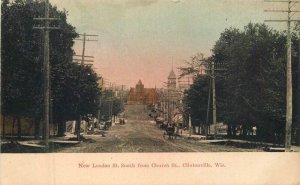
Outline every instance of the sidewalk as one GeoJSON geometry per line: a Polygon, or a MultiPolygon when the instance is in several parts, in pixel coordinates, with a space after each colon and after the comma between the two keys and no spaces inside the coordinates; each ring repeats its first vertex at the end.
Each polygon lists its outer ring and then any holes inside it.
{"type": "MultiPolygon", "coordinates": [[[[231,143],[244,144],[248,144],[258,146],[264,146],[269,151],[284,151],[284,148],[278,147],[274,147],[274,145],[273,143],[269,143],[256,141],[251,141],[236,139],[218,139],[208,140],[207,141],[206,136],[202,135],[192,134],[191,137],[188,130],[182,130],[182,135],[179,131],[179,137],[181,137],[185,139],[189,139],[196,140],[202,143],[212,143],[210,144],[217,143],[231,143]]],[[[294,146],[294,144],[291,148],[293,152],[300,152],[300,146],[294,146]]]]}
{"type": "MultiPolygon", "coordinates": [[[[22,140],[17,140],[17,138],[13,138],[12,140],[9,138],[1,139],[0,142],[1,145],[13,143],[11,144],[18,144],[23,146],[39,148],[43,148],[46,146],[42,144],[43,140],[44,139],[34,139],[34,137],[33,136],[27,137],[22,136],[22,140]]],[[[63,145],[71,145],[78,144],[83,141],[72,140],[74,139],[72,138],[76,139],[76,135],[73,135],[75,134],[68,132],[64,132],[65,135],[60,137],[55,137],[57,136],[51,137],[49,139],[49,143],[51,143],[63,145]]],[[[100,133],[95,132],[95,134],[87,134],[81,133],[81,137],[97,137],[102,137],[102,132],[106,132],[104,131],[97,131],[100,133]]]]}
{"type": "Polygon", "coordinates": [[[190,134],[192,135],[190,135],[188,130],[180,130],[179,132],[179,136],[186,139],[199,140],[206,140],[206,136],[202,135],[190,134]]]}

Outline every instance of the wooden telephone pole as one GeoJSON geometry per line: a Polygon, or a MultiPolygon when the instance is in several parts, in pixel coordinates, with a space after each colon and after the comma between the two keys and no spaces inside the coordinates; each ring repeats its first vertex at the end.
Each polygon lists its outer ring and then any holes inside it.
{"type": "MultiPolygon", "coordinates": [[[[83,41],[82,55],[73,55],[73,56],[82,58],[80,59],[72,59],[76,62],[80,62],[80,65],[83,66],[85,65],[92,66],[92,64],[87,64],[84,62],[95,62],[92,60],[88,60],[84,58],[95,58],[92,56],[86,56],[85,54],[86,42],[89,41],[99,41],[97,40],[88,39],[86,38],[90,36],[92,37],[96,37],[99,35],[94,35],[83,33],[85,34],[78,34],[80,35],[84,38],[80,39],[74,39],[77,40],[83,41]]],[[[80,140],[80,132],[81,116],[83,115],[79,115],[76,126],[77,136],[77,140],[80,140]]],[[[82,76],[80,71],[79,73],[79,80],[82,76]]],[[[79,111],[78,113],[80,114],[79,111]]],[[[79,83],[79,81],[77,82],[79,83]]],[[[79,109],[78,107],[77,109],[79,109]]]]}
{"type": "Polygon", "coordinates": [[[49,143],[49,123],[50,115],[49,117],[50,111],[50,72],[49,51],[49,31],[55,29],[60,29],[57,27],[50,27],[50,21],[60,20],[57,18],[49,18],[49,0],[45,0],[45,17],[43,18],[34,18],[34,20],[39,21],[44,21],[44,26],[42,27],[33,27],[33,29],[38,29],[43,30],[44,36],[44,51],[43,72],[43,95],[44,101],[43,106],[44,104],[43,111],[43,135],[44,143],[47,147],[49,143]]]}
{"type": "Polygon", "coordinates": [[[216,98],[215,77],[216,79],[215,70],[215,65],[214,61],[212,61],[211,66],[211,77],[212,93],[212,103],[213,113],[213,117],[214,133],[214,137],[216,140],[217,136],[217,128],[216,123],[217,125],[216,116],[216,98]]]}
{"type": "Polygon", "coordinates": [[[296,142],[298,145],[299,147],[300,143],[300,40],[298,40],[298,82],[297,101],[298,99],[297,104],[297,116],[296,121],[297,119],[297,125],[296,142]]]}
{"type": "Polygon", "coordinates": [[[94,62],[94,61],[90,59],[85,59],[88,58],[92,58],[92,59],[95,57],[91,56],[86,56],[85,54],[86,46],[86,42],[93,41],[97,41],[99,40],[91,39],[86,38],[89,37],[97,37],[98,35],[87,34],[86,33],[82,34],[78,34],[82,36],[82,39],[76,39],[74,40],[78,40],[83,42],[82,52],[82,55],[72,55],[76,57],[81,57],[79,58],[72,59],[76,62],[80,62],[81,65],[93,65],[91,64],[87,64],[84,62],[94,62]]]}
{"type": "Polygon", "coordinates": [[[287,10],[265,10],[265,12],[287,12],[287,20],[265,20],[265,22],[287,22],[287,71],[286,76],[287,74],[286,85],[286,122],[285,143],[285,151],[290,153],[291,149],[291,143],[292,123],[292,74],[291,49],[291,22],[298,21],[300,20],[292,20],[292,16],[299,11],[292,10],[293,6],[294,6],[298,3],[300,3],[300,1],[294,0],[282,0],[278,1],[270,0],[265,0],[265,2],[287,3],[287,10]],[[292,15],[290,14],[293,13],[292,15]]]}
{"type": "MultiPolygon", "coordinates": [[[[222,68],[221,65],[216,67],[216,65],[214,61],[211,61],[210,66],[211,70],[210,68],[211,85],[211,89],[209,89],[209,91],[211,90],[212,92],[212,98],[213,120],[212,118],[214,129],[214,137],[216,140],[217,136],[217,115],[216,98],[216,75],[216,71],[223,71],[227,69],[222,68]]],[[[209,94],[209,100],[207,101],[210,101],[210,96],[209,94]]]]}
{"type": "MultiPolygon", "coordinates": [[[[212,93],[212,110],[213,108],[212,117],[212,122],[214,129],[214,137],[216,140],[217,136],[217,115],[216,98],[216,81],[215,83],[216,75],[216,71],[221,71],[226,69],[216,68],[215,66],[215,62],[213,61],[209,62],[209,59],[204,59],[204,55],[202,53],[201,55],[201,59],[199,60],[201,63],[202,66],[206,62],[209,69],[206,71],[208,72],[207,74],[211,79],[210,81],[211,89],[209,88],[208,105],[206,122],[208,122],[209,109],[210,99],[210,93],[211,93],[212,93]],[[210,90],[212,91],[213,92],[210,92],[210,90]]],[[[208,134],[208,127],[206,133],[207,132],[208,134]]],[[[208,126],[208,124],[206,125],[208,126]]]]}

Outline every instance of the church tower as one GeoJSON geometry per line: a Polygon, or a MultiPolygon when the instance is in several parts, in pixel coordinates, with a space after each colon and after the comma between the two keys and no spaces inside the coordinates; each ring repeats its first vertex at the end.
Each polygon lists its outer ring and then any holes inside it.
{"type": "Polygon", "coordinates": [[[144,87],[143,83],[141,81],[140,79],[136,85],[136,96],[137,100],[135,100],[139,103],[142,103],[143,101],[144,87]]]}
{"type": "Polygon", "coordinates": [[[176,89],[176,76],[173,70],[173,67],[168,77],[168,89],[176,89]]]}
{"type": "Polygon", "coordinates": [[[141,81],[140,79],[136,85],[136,92],[140,94],[143,93],[144,89],[144,86],[142,82],[141,81]]]}

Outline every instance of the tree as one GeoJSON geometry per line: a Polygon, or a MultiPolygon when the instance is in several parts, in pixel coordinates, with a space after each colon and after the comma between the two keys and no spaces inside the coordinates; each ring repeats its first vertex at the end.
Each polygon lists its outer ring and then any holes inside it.
{"type": "Polygon", "coordinates": [[[120,98],[114,96],[114,92],[111,90],[105,90],[102,92],[101,101],[102,102],[101,104],[100,111],[101,109],[101,114],[104,119],[108,119],[110,115],[111,116],[117,116],[120,113],[124,111],[124,105],[120,98]],[[110,114],[111,112],[111,115],[110,114]]]}
{"type": "Polygon", "coordinates": [[[53,114],[53,119],[58,125],[58,135],[63,135],[65,126],[64,123],[68,120],[78,120],[80,116],[85,118],[89,113],[96,117],[99,104],[98,104],[101,91],[99,87],[97,82],[100,78],[90,67],[82,66],[72,63],[67,63],[56,66],[57,73],[54,73],[52,86],[53,114]]]}
{"type": "MultiPolygon", "coordinates": [[[[13,3],[9,3],[9,1],[2,1],[2,8],[1,25],[3,29],[1,33],[2,43],[1,55],[2,59],[2,96],[3,102],[2,109],[3,116],[8,116],[10,115],[16,117],[18,121],[20,117],[26,117],[30,115],[39,115],[39,106],[41,103],[40,91],[41,79],[41,73],[40,71],[41,65],[40,61],[41,47],[40,37],[40,33],[33,31],[33,17],[36,13],[38,15],[37,11],[41,6],[40,2],[35,4],[36,9],[33,9],[31,1],[24,1],[18,0],[13,3]]],[[[19,138],[21,129],[19,127],[19,138]]],[[[19,122],[17,126],[21,126],[19,122]]]]}
{"type": "MultiPolygon", "coordinates": [[[[257,139],[262,140],[278,142],[283,142],[285,127],[285,105],[286,75],[285,71],[286,67],[286,50],[285,46],[286,40],[286,33],[275,31],[263,24],[256,24],[250,23],[242,30],[231,28],[227,29],[223,32],[213,48],[213,54],[210,60],[214,61],[216,65],[221,64],[226,70],[217,74],[216,90],[217,94],[217,117],[219,121],[224,121],[228,126],[228,135],[236,136],[236,127],[241,126],[241,133],[244,138],[250,134],[253,126],[257,126],[257,139]]],[[[205,112],[201,112],[202,107],[207,107],[205,101],[202,102],[203,96],[203,92],[207,92],[203,79],[196,79],[187,96],[187,102],[191,103],[193,111],[203,118],[205,112]],[[194,101],[201,102],[200,105],[193,105],[194,101]],[[193,94],[194,90],[198,92],[193,94]]],[[[192,72],[199,71],[200,61],[197,57],[192,57],[192,62],[189,63],[189,67],[184,69],[186,74],[192,72]]],[[[293,50],[299,47],[295,43],[299,37],[293,34],[293,50]]],[[[294,75],[297,75],[297,71],[293,70],[294,75]]],[[[296,60],[295,54],[292,60],[296,60]]]]}
{"type": "Polygon", "coordinates": [[[266,25],[249,23],[242,32],[236,29],[225,30],[216,44],[213,50],[215,60],[225,64],[227,70],[224,72],[225,94],[225,100],[221,115],[228,125],[242,125],[242,132],[244,136],[248,135],[252,126],[258,126],[258,135],[259,139],[265,139],[270,140],[279,139],[283,139],[285,111],[284,104],[285,98],[285,75],[284,71],[285,65],[285,47],[284,49],[285,37],[283,34],[270,29],[266,25]]]}
{"type": "Polygon", "coordinates": [[[197,53],[197,54],[191,57],[189,61],[184,61],[186,62],[186,66],[184,67],[180,67],[179,69],[181,73],[180,74],[179,78],[180,78],[187,75],[194,75],[192,76],[197,77],[198,74],[202,74],[203,73],[206,68],[207,70],[209,63],[208,65],[207,59],[204,58],[204,54],[202,53],[197,53]]]}
{"type": "Polygon", "coordinates": [[[295,58],[292,60],[295,62],[291,63],[294,65],[292,66],[293,72],[293,96],[294,94],[293,101],[293,113],[294,117],[293,122],[293,127],[295,131],[295,137],[296,143],[299,147],[300,143],[300,25],[298,21],[295,26],[295,32],[293,35],[292,40],[293,48],[295,48],[293,52],[295,54],[291,57],[295,58]]]}
{"type": "Polygon", "coordinates": [[[122,100],[116,97],[114,97],[113,100],[113,106],[112,115],[116,116],[120,113],[124,111],[124,106],[122,101],[120,101],[122,100]]]}
{"type": "MultiPolygon", "coordinates": [[[[1,8],[2,44],[1,56],[2,58],[2,95],[3,103],[2,108],[4,116],[10,116],[18,118],[26,117],[35,120],[35,136],[39,137],[39,128],[41,116],[42,104],[42,79],[43,41],[43,36],[42,31],[32,29],[38,23],[33,20],[34,17],[42,17],[44,10],[44,3],[36,0],[17,0],[13,2],[6,0],[2,0],[1,8]]],[[[60,30],[50,31],[50,55],[51,77],[51,96],[53,112],[53,122],[58,123],[59,130],[59,134],[62,135],[65,121],[89,114],[94,114],[98,108],[98,99],[100,92],[97,82],[99,78],[95,72],[89,67],[82,66],[72,63],[74,38],[78,37],[74,27],[67,22],[67,12],[57,10],[56,6],[50,6],[50,13],[51,17],[59,18],[59,23],[60,30]]]]}
{"type": "MultiPolygon", "coordinates": [[[[192,121],[192,126],[198,126],[204,128],[204,127],[208,128],[206,117],[207,119],[207,111],[209,111],[207,105],[209,92],[210,84],[210,77],[209,77],[205,75],[198,75],[195,79],[193,84],[185,93],[184,103],[186,104],[186,107],[190,107],[188,111],[191,117],[192,121]]],[[[211,112],[210,110],[210,114],[211,116],[211,112]]]]}

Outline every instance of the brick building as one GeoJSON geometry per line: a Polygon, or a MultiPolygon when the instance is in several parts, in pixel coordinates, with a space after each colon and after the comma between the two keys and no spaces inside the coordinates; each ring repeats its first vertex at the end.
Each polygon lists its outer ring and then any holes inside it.
{"type": "Polygon", "coordinates": [[[156,89],[157,88],[144,88],[144,86],[140,79],[134,88],[130,88],[127,99],[127,103],[130,104],[144,104],[149,105],[154,104],[158,104],[159,100],[159,95],[156,89]]]}

